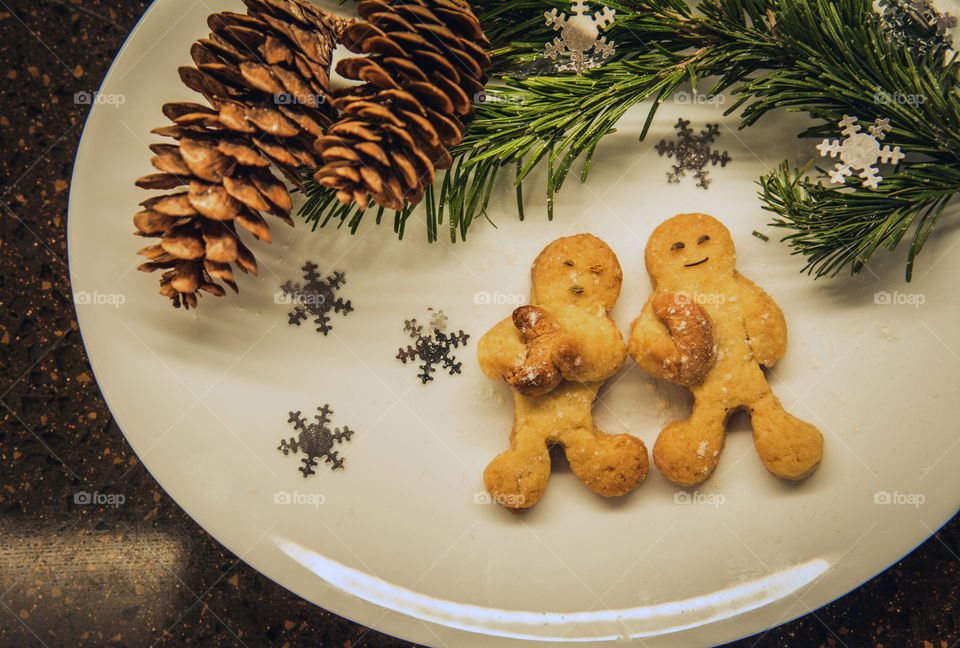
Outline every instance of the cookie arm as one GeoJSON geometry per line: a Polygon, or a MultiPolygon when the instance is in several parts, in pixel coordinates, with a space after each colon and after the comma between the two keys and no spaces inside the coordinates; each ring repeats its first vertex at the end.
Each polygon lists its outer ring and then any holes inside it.
{"type": "Polygon", "coordinates": [[[629,351],[641,367],[656,377],[687,386],[700,383],[714,364],[716,351],[716,337],[711,320],[704,309],[684,295],[663,293],[655,295],[646,304],[640,316],[633,324],[629,351]]]}
{"type": "Polygon", "coordinates": [[[785,354],[787,343],[787,328],[785,318],[782,311],[776,303],[764,290],[742,275],[736,273],[735,278],[742,288],[741,306],[744,324],[747,332],[749,344],[754,355],[760,364],[770,367],[785,354]]]}
{"type": "Polygon", "coordinates": [[[526,344],[520,333],[515,326],[511,317],[507,317],[492,328],[479,340],[477,349],[478,359],[481,369],[486,376],[493,380],[500,380],[508,373],[512,371],[523,362],[526,352],[526,344]]]}
{"type": "Polygon", "coordinates": [[[564,359],[574,352],[570,339],[558,321],[549,311],[534,305],[525,305],[514,310],[512,317],[513,324],[526,343],[526,352],[522,362],[504,375],[505,380],[516,391],[526,396],[538,396],[548,393],[558,386],[563,379],[560,368],[564,359]]]}
{"type": "Polygon", "coordinates": [[[628,353],[644,371],[660,379],[671,380],[675,377],[675,372],[667,368],[679,358],[678,353],[665,324],[655,315],[652,304],[652,300],[648,300],[639,316],[631,323],[631,333],[628,345],[628,353]]]}

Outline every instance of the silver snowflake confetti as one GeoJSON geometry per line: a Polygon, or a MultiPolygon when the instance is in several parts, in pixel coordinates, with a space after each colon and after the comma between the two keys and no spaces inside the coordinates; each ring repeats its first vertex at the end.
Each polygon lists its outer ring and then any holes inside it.
{"type": "Polygon", "coordinates": [[[335,293],[345,284],[345,272],[334,271],[324,280],[316,271],[319,266],[308,260],[303,267],[303,283],[294,283],[288,280],[281,287],[278,302],[293,305],[293,310],[288,313],[289,324],[299,326],[312,315],[317,326],[316,330],[326,336],[332,328],[330,324],[330,313],[340,313],[345,316],[354,311],[351,302],[335,297],[335,293]]]}
{"type": "Polygon", "coordinates": [[[586,0],[572,0],[574,16],[569,16],[558,12],[556,8],[544,13],[546,24],[560,31],[560,35],[545,45],[544,53],[553,60],[566,51],[570,54],[570,65],[565,67],[570,67],[580,76],[584,70],[598,67],[615,52],[614,44],[607,42],[605,37],[600,36],[600,32],[613,22],[616,11],[604,6],[602,11],[589,15],[586,0]]]}
{"type": "Polygon", "coordinates": [[[679,183],[681,177],[685,176],[686,171],[694,171],[694,178],[698,181],[697,186],[707,189],[712,181],[708,176],[708,171],[705,167],[709,164],[725,166],[731,159],[726,151],[720,152],[711,149],[711,145],[719,134],[719,124],[706,124],[700,135],[695,135],[688,120],[680,119],[674,127],[677,131],[678,142],[660,140],[655,148],[660,156],[675,157],[676,163],[667,174],[668,183],[679,183]]]}
{"type": "Polygon", "coordinates": [[[431,317],[429,326],[425,328],[414,319],[405,320],[403,329],[414,341],[413,346],[407,345],[406,349],[401,347],[395,357],[405,365],[408,361],[420,361],[420,372],[417,376],[423,385],[434,380],[432,375],[436,370],[437,365],[448,371],[449,375],[460,374],[462,365],[452,353],[453,350],[466,345],[470,336],[460,329],[457,333],[446,333],[447,317],[442,311],[438,310],[431,317]]]}
{"type": "Polygon", "coordinates": [[[862,133],[857,117],[845,115],[839,124],[843,129],[840,133],[846,138],[842,141],[825,139],[816,147],[823,157],[835,157],[839,156],[840,160],[829,173],[832,184],[844,184],[854,169],[860,169],[859,177],[864,179],[863,186],[876,190],[882,180],[875,165],[879,163],[896,163],[905,157],[898,145],[893,148],[886,144],[881,150],[880,141],[885,140],[885,133],[891,130],[888,119],[876,119],[873,125],[869,126],[868,133],[862,133]]]}
{"type": "Polygon", "coordinates": [[[282,439],[277,449],[285,454],[302,452],[306,456],[301,458],[302,465],[299,469],[305,478],[316,472],[314,468],[319,465],[317,459],[322,458],[331,465],[331,470],[342,469],[345,461],[332,446],[350,440],[354,432],[346,426],[332,430],[329,426],[333,412],[327,403],[317,408],[318,414],[314,416],[316,423],[308,423],[301,415],[300,411],[290,412],[288,421],[299,434],[297,438],[282,439]]]}
{"type": "Polygon", "coordinates": [[[949,13],[940,13],[929,0],[880,0],[878,4],[882,10],[881,23],[889,39],[917,54],[922,55],[932,51],[941,51],[952,47],[952,38],[948,32],[957,25],[957,19],[949,13]]]}

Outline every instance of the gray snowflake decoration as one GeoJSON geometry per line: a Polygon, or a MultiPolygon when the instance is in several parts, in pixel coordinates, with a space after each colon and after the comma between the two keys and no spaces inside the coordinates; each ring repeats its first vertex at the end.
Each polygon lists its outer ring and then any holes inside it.
{"type": "Polygon", "coordinates": [[[560,31],[560,35],[545,45],[544,53],[554,61],[561,53],[569,52],[571,66],[578,76],[585,70],[597,67],[605,60],[614,54],[614,45],[607,42],[605,37],[600,36],[600,31],[613,22],[616,11],[604,6],[602,12],[596,12],[593,16],[589,16],[586,0],[572,0],[574,15],[570,16],[558,12],[556,8],[544,13],[547,25],[560,31]]]}
{"type": "Polygon", "coordinates": [[[676,161],[671,170],[667,172],[668,183],[679,183],[681,177],[685,176],[686,171],[693,171],[699,187],[707,189],[712,181],[708,176],[708,171],[705,167],[709,164],[724,167],[731,159],[726,151],[720,152],[713,150],[711,146],[719,133],[719,124],[709,124],[697,135],[690,129],[688,120],[680,119],[674,127],[677,131],[678,141],[661,140],[655,148],[660,156],[674,157],[676,161]]]}
{"type": "Polygon", "coordinates": [[[288,421],[299,434],[297,438],[282,439],[277,449],[285,454],[302,452],[306,456],[300,459],[302,464],[299,468],[305,478],[316,472],[314,468],[319,465],[317,459],[324,458],[325,463],[331,463],[331,470],[342,469],[345,462],[333,448],[334,444],[349,441],[354,432],[346,426],[332,430],[329,426],[332,411],[327,403],[318,408],[318,414],[314,416],[315,422],[310,424],[302,417],[300,411],[290,412],[288,421]]]}
{"type": "Polygon", "coordinates": [[[840,157],[840,160],[829,173],[832,184],[844,184],[854,169],[860,169],[859,177],[864,179],[863,186],[876,190],[882,178],[875,167],[877,163],[896,163],[904,157],[899,146],[892,148],[886,144],[881,150],[880,141],[885,140],[885,133],[891,130],[888,119],[877,119],[868,129],[869,134],[861,132],[857,117],[845,115],[839,124],[843,129],[841,133],[846,139],[841,141],[825,139],[816,147],[823,157],[840,157]]]}
{"type": "Polygon", "coordinates": [[[414,341],[413,345],[407,345],[406,349],[401,347],[395,357],[405,365],[408,361],[420,361],[420,372],[417,376],[423,385],[434,380],[433,375],[438,364],[451,375],[460,374],[462,365],[452,353],[452,350],[466,345],[470,335],[461,330],[454,334],[446,333],[447,316],[441,311],[437,311],[432,316],[428,327],[419,324],[416,319],[405,320],[404,330],[414,341]]]}
{"type": "Polygon", "coordinates": [[[316,272],[318,266],[310,260],[302,267],[304,283],[294,283],[288,280],[282,285],[279,302],[294,305],[288,316],[290,325],[299,326],[312,315],[317,326],[316,330],[326,336],[332,328],[329,315],[331,312],[346,315],[354,310],[349,299],[345,302],[333,294],[345,284],[345,272],[334,271],[326,279],[322,279],[320,274],[316,272]]]}
{"type": "Polygon", "coordinates": [[[942,52],[952,47],[952,38],[948,32],[957,25],[957,19],[948,13],[940,13],[929,0],[878,0],[881,11],[881,23],[888,38],[893,42],[903,46],[917,54],[922,55],[932,52],[942,52]]]}

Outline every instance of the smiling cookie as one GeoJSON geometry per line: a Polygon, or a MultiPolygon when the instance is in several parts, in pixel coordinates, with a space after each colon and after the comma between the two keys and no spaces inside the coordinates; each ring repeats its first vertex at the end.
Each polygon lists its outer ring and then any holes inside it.
{"type": "Polygon", "coordinates": [[[823,438],[817,428],[787,413],[769,387],[760,365],[770,367],[786,353],[787,331],[783,313],[769,295],[735,270],[736,251],[727,227],[709,215],[693,213],[675,216],[654,229],[646,249],[646,264],[654,289],[640,316],[633,322],[628,352],[649,374],[687,387],[695,397],[692,413],[687,420],[670,422],[661,432],[652,451],[656,466],[671,482],[688,487],[704,481],[714,470],[724,444],[726,423],[732,414],[741,409],[750,413],[756,450],[769,471],[782,479],[800,480],[815,470],[823,452],[823,438]]]}

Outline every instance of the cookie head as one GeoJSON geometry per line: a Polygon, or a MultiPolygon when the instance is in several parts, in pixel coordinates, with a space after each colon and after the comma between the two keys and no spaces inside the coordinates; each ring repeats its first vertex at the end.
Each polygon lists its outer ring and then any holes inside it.
{"type": "Polygon", "coordinates": [[[728,230],[721,222],[706,214],[691,213],[678,215],[660,224],[653,232],[646,248],[646,263],[648,271],[654,280],[669,279],[682,282],[702,276],[731,272],[735,267],[736,254],[734,244],[728,230]]]}
{"type": "Polygon", "coordinates": [[[533,299],[541,304],[556,303],[566,303],[585,306],[600,304],[607,310],[611,309],[619,296],[623,276],[621,267],[615,254],[605,242],[590,234],[580,234],[558,239],[547,246],[536,259],[532,268],[533,299]]]}

